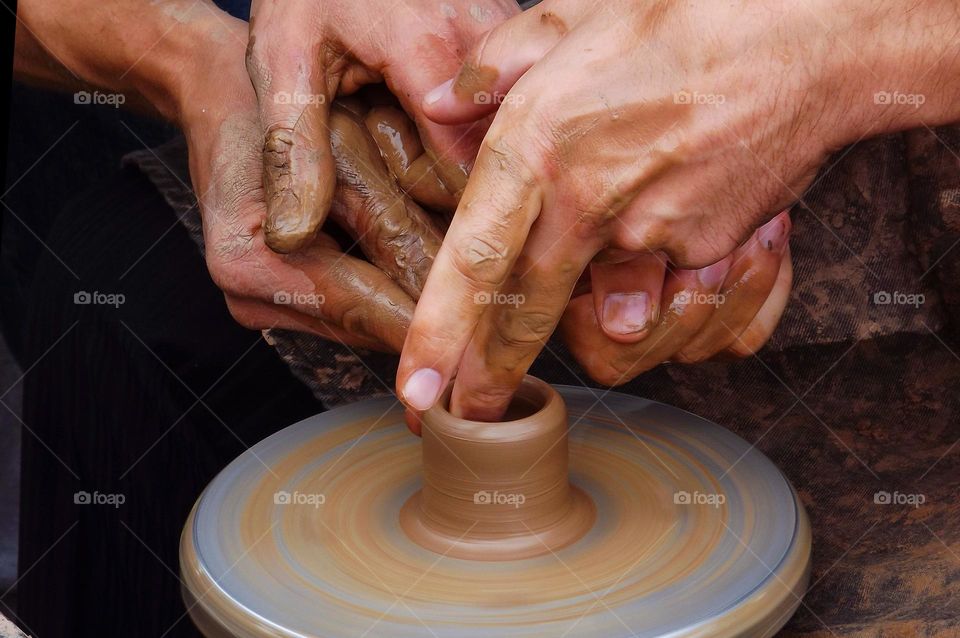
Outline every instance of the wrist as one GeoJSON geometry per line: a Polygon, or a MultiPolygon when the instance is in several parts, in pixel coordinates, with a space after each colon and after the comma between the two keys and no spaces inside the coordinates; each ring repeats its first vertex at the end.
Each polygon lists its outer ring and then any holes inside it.
{"type": "Polygon", "coordinates": [[[843,132],[846,144],[867,137],[925,126],[934,127],[960,120],[960,49],[957,45],[956,34],[960,29],[960,8],[951,0],[923,0],[917,3],[904,3],[900,1],[853,0],[854,10],[848,14],[853,30],[840,35],[846,42],[860,45],[855,50],[838,42],[836,47],[844,46],[842,67],[837,78],[837,95],[842,95],[849,108],[843,132]]]}
{"type": "Polygon", "coordinates": [[[18,78],[39,81],[68,90],[90,87],[124,94],[127,103],[144,103],[165,119],[180,123],[186,100],[198,82],[211,78],[210,61],[220,58],[222,49],[234,49],[242,66],[243,51],[247,38],[246,23],[232,18],[204,0],[195,4],[133,2],[129,0],[109,0],[98,2],[75,0],[53,3],[43,0],[21,0],[18,13],[19,22],[15,66],[18,78]],[[46,52],[47,59],[29,51],[30,45],[46,52]],[[50,66],[64,68],[62,73],[51,74],[50,66]]]}

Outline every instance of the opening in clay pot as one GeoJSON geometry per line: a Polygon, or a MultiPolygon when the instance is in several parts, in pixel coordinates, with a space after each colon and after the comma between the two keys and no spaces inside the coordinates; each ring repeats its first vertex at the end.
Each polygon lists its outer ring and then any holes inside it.
{"type": "Polygon", "coordinates": [[[448,411],[450,388],[436,406],[422,415],[423,488],[405,503],[400,514],[402,528],[413,541],[426,548],[453,557],[477,560],[514,560],[546,554],[572,544],[590,529],[596,518],[595,506],[586,494],[568,482],[567,412],[562,399],[552,387],[537,378],[526,376],[502,423],[477,422],[455,417],[448,411]]]}

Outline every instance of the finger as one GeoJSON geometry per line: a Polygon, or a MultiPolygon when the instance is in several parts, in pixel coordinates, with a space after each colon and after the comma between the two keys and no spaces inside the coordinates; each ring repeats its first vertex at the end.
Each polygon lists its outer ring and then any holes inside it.
{"type": "MultiPolygon", "coordinates": [[[[382,343],[392,351],[400,351],[416,304],[404,291],[376,266],[326,246],[313,246],[299,253],[282,257],[262,248],[227,266],[219,265],[212,268],[218,285],[235,297],[258,300],[287,308],[300,314],[310,316],[341,328],[355,336],[369,341],[382,343]]],[[[208,252],[208,263],[213,258],[208,252]]]]}
{"type": "Polygon", "coordinates": [[[792,285],[793,272],[789,244],[784,253],[777,278],[772,291],[757,314],[738,338],[728,349],[729,353],[739,357],[747,357],[759,351],[772,335],[782,316],[790,296],[792,285]]]}
{"type": "Polygon", "coordinates": [[[435,122],[443,124],[455,124],[474,121],[492,113],[503,102],[522,101],[522,96],[507,97],[511,88],[526,71],[549,52],[568,31],[568,22],[572,16],[566,8],[570,3],[554,3],[527,10],[487,32],[471,50],[456,76],[433,88],[423,99],[423,109],[426,116],[435,122]]]}
{"type": "Polygon", "coordinates": [[[456,208],[457,200],[454,193],[449,192],[434,168],[433,159],[426,153],[414,124],[401,109],[387,106],[373,107],[365,117],[366,127],[379,148],[381,155],[389,170],[402,190],[417,202],[435,210],[451,212],[456,208]]]}
{"type": "Polygon", "coordinates": [[[454,416],[481,421],[499,421],[508,408],[513,395],[527,371],[554,331],[580,275],[594,254],[583,250],[584,241],[565,227],[558,226],[554,232],[540,231],[531,234],[509,282],[491,296],[477,298],[476,302],[487,306],[463,358],[453,389],[449,409],[454,416]]]}
{"type": "Polygon", "coordinates": [[[356,336],[333,324],[298,312],[289,308],[251,299],[244,299],[227,296],[227,304],[232,316],[243,326],[252,329],[263,330],[276,328],[308,333],[355,348],[362,348],[385,352],[395,352],[390,347],[380,342],[356,336]]]}
{"type": "Polygon", "coordinates": [[[662,291],[666,270],[666,258],[662,254],[648,253],[636,256],[626,261],[615,263],[593,261],[590,266],[590,273],[595,311],[602,330],[612,340],[623,343],[635,343],[645,338],[658,319],[662,291]]]}
{"type": "Polygon", "coordinates": [[[335,185],[334,161],[331,154],[327,126],[329,105],[336,92],[337,77],[328,77],[323,65],[325,55],[320,27],[313,21],[303,19],[302,11],[292,10],[280,0],[258,0],[252,6],[247,57],[247,68],[256,92],[263,135],[263,183],[266,194],[267,212],[263,227],[266,244],[277,252],[286,253],[298,250],[312,241],[327,214],[335,185]]]}
{"type": "Polygon", "coordinates": [[[717,310],[700,332],[676,354],[675,359],[680,362],[691,363],[702,361],[731,346],[750,323],[769,296],[777,279],[784,253],[788,245],[790,222],[788,213],[784,212],[757,230],[745,244],[733,253],[733,265],[725,280],[720,292],[717,310]]]}
{"type": "Polygon", "coordinates": [[[625,344],[610,340],[600,328],[591,296],[585,295],[572,300],[560,324],[560,334],[574,356],[592,378],[603,384],[613,386],[620,385],[667,360],[700,330],[714,312],[714,306],[709,302],[715,295],[731,263],[730,257],[701,270],[680,270],[668,272],[662,294],[662,307],[659,319],[646,338],[637,343],[625,344]]]}
{"type": "Polygon", "coordinates": [[[347,109],[334,104],[330,117],[331,145],[337,162],[338,184],[333,209],[334,218],[356,239],[367,258],[388,275],[414,300],[419,298],[431,267],[440,249],[442,235],[428,214],[401,192],[387,168],[362,119],[347,109]]]}
{"type": "Polygon", "coordinates": [[[418,436],[421,436],[422,428],[422,422],[418,414],[408,409],[409,410],[405,410],[405,421],[408,428],[412,433],[418,436]]]}
{"type": "Polygon", "coordinates": [[[491,130],[478,158],[476,167],[428,278],[403,350],[397,376],[398,395],[411,408],[422,411],[431,407],[454,374],[485,308],[475,302],[479,295],[491,296],[503,286],[541,209],[542,195],[539,183],[520,151],[525,146],[512,138],[514,132],[501,133],[491,130]]]}

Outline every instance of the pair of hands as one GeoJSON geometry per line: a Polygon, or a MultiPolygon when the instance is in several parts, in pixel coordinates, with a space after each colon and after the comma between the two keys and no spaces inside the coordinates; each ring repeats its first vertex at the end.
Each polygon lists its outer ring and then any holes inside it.
{"type": "Polygon", "coordinates": [[[724,349],[740,355],[760,346],[777,320],[789,286],[788,221],[776,218],[752,235],[756,226],[799,195],[830,150],[869,135],[956,120],[958,7],[950,0],[905,7],[897,2],[746,0],[731,4],[617,0],[594,6],[581,0],[548,0],[523,15],[508,1],[484,0],[465,8],[448,4],[363,2],[255,3],[252,25],[231,19],[204,0],[144,4],[130,0],[66,0],[60,5],[24,0],[19,6],[15,71],[18,77],[60,87],[90,86],[122,91],[135,103],[179,123],[190,141],[192,178],[202,205],[209,267],[243,325],[307,330],[352,345],[404,351],[397,380],[400,396],[415,409],[428,408],[456,372],[453,412],[494,419],[555,326],[592,376],[608,383],[624,381],[665,359],[696,360],[724,349]],[[382,79],[413,118],[423,142],[403,163],[405,174],[366,193],[356,179],[334,189],[333,166],[349,172],[363,156],[333,157],[328,137],[333,96],[382,79]],[[316,234],[331,201],[334,215],[362,245],[369,229],[399,246],[368,263],[345,254],[332,238],[316,234]],[[436,260],[414,316],[414,301],[423,277],[404,278],[402,241],[406,220],[420,220],[417,268],[436,260]],[[418,197],[428,208],[460,203],[443,245],[437,248],[414,206],[418,197]],[[399,188],[404,209],[385,198],[399,188]],[[277,290],[294,303],[274,304],[277,290]],[[464,176],[475,156],[472,176],[464,189],[464,176]],[[422,176],[431,187],[414,188],[422,176]]]}
{"type": "MultiPolygon", "coordinates": [[[[258,169],[252,156],[230,152],[225,163],[202,151],[217,146],[201,136],[211,130],[201,126],[199,144],[187,129],[195,161],[192,167],[198,193],[214,186],[203,202],[205,222],[211,273],[225,291],[233,316],[249,327],[277,326],[308,330],[353,345],[398,350],[420,288],[407,286],[405,299],[391,282],[354,258],[337,254],[337,247],[324,236],[314,242],[328,205],[340,195],[335,174],[338,162],[330,150],[331,106],[338,92],[353,93],[363,84],[385,80],[407,112],[413,113],[427,149],[418,160],[435,169],[436,178],[456,203],[491,106],[455,100],[463,86],[454,87],[450,103],[424,101],[427,91],[456,70],[462,52],[492,25],[518,12],[512,3],[497,4],[459,16],[429,6],[385,20],[369,32],[344,31],[342,25],[368,24],[356,2],[347,7],[332,3],[278,11],[274,0],[254,4],[246,61],[257,95],[257,115],[265,142],[263,164],[267,213],[261,236],[262,206],[255,200],[239,201],[218,190],[220,184],[250,183],[258,169]],[[283,289],[294,307],[276,308],[268,294],[283,289]],[[251,288],[250,274],[257,272],[270,281],[251,288]],[[235,211],[222,211],[222,201],[234,202],[235,211]],[[323,305],[296,302],[325,297],[323,305]],[[340,54],[351,41],[350,56],[340,54]],[[409,36],[420,29],[423,38],[409,36]]],[[[724,350],[743,355],[760,347],[775,327],[790,288],[789,219],[783,214],[729,256],[700,271],[668,270],[664,254],[615,251],[599,256],[582,279],[585,263],[546,283],[552,288],[536,290],[534,304],[555,294],[556,318],[528,308],[528,289],[476,288],[470,304],[489,315],[506,315],[497,321],[514,335],[486,336],[484,349],[463,360],[496,377],[496,386],[459,384],[453,409],[474,418],[498,419],[515,386],[563,314],[562,337],[591,376],[610,384],[622,383],[665,360],[700,361],[724,350]],[[572,291],[563,286],[581,279],[579,293],[564,311],[572,291]],[[529,331],[531,316],[539,323],[529,331]]],[[[234,107],[231,131],[221,131],[217,138],[250,148],[257,135],[251,108],[241,133],[234,107]]],[[[458,76],[471,78],[474,91],[496,96],[508,88],[502,75],[481,86],[484,75],[467,69],[458,76]]],[[[561,259],[569,259],[569,244],[554,247],[561,259]]],[[[460,367],[461,378],[472,378],[473,368],[460,367]]],[[[403,395],[416,408],[417,396],[403,395]]],[[[398,199],[415,193],[406,187],[398,199]]],[[[542,275],[533,263],[530,273],[542,275]]]]}
{"type": "MultiPolygon", "coordinates": [[[[456,375],[450,406],[454,414],[489,419],[501,417],[529,365],[558,323],[574,354],[604,383],[622,382],[662,359],[700,360],[721,346],[741,355],[758,348],[769,335],[785,303],[791,277],[785,216],[775,218],[751,236],[756,227],[800,196],[830,153],[865,136],[956,119],[955,90],[943,91],[944,72],[956,66],[957,5],[934,0],[913,14],[894,2],[742,1],[732,3],[617,0],[599,3],[576,0],[549,0],[493,29],[470,52],[458,74],[424,97],[423,110],[432,121],[456,125],[487,115],[500,104],[421,298],[404,346],[396,387],[407,404],[420,411],[429,408],[456,375]],[[734,264],[719,288],[729,297],[720,308],[668,311],[638,345],[618,337],[615,327],[631,323],[621,318],[605,323],[608,305],[623,311],[634,301],[608,294],[633,290],[656,277],[657,265],[644,256],[616,266],[598,266],[594,260],[612,251],[664,253],[675,267],[693,269],[724,261],[734,264]],[[483,307],[469,302],[476,296],[488,297],[496,292],[524,299],[522,306],[483,307]],[[593,280],[593,299],[574,296],[579,277],[588,266],[593,280]],[[603,332],[584,329],[598,318],[603,332]]],[[[708,292],[709,271],[677,270],[669,275],[660,298],[670,300],[672,291],[708,292]]]]}

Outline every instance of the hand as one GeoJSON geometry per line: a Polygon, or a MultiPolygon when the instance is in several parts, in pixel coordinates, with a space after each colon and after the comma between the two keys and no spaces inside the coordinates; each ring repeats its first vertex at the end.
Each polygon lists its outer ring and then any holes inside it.
{"type": "MultiPolygon", "coordinates": [[[[792,268],[788,243],[790,223],[788,213],[782,213],[762,227],[741,247],[718,263],[700,270],[666,270],[657,256],[647,254],[614,264],[590,264],[591,293],[574,296],[559,325],[560,334],[570,351],[592,379],[609,386],[620,385],[667,360],[695,364],[721,354],[744,358],[759,350],[772,334],[785,308],[792,284],[792,268]]],[[[471,412],[482,413],[483,406],[469,406],[471,412]]]]}
{"type": "Polygon", "coordinates": [[[400,397],[417,411],[428,408],[455,374],[451,411],[469,417],[479,405],[488,419],[501,415],[527,369],[556,325],[582,272],[598,252],[607,248],[664,253],[678,269],[707,267],[735,249],[755,228],[800,195],[830,151],[862,136],[924,122],[946,121],[956,116],[955,94],[937,90],[957,65],[937,62],[955,42],[951,34],[959,22],[955,5],[933,2],[914,16],[896,2],[850,3],[849,10],[838,10],[835,3],[793,3],[765,0],[724,3],[550,0],[494,29],[474,49],[458,76],[425,97],[424,112],[437,123],[466,122],[499,107],[419,304],[404,347],[397,384],[400,397]],[[878,106],[874,93],[896,87],[903,93],[927,92],[925,104],[878,106]],[[497,292],[525,299],[522,305],[485,306],[473,302],[497,292]],[[869,71],[842,46],[837,41],[857,42],[869,71]],[[919,78],[915,68],[930,69],[932,77],[919,78]],[[487,104],[476,104],[475,95],[492,95],[487,104]]]}
{"type": "Polygon", "coordinates": [[[333,201],[333,219],[351,234],[373,264],[345,254],[330,236],[318,232],[316,243],[293,255],[278,255],[266,247],[262,225],[266,210],[260,176],[258,115],[255,95],[244,72],[242,57],[224,51],[210,66],[211,78],[197,78],[182,124],[190,146],[191,176],[202,207],[208,267],[215,282],[223,289],[230,311],[241,324],[251,328],[278,327],[310,332],[351,345],[398,352],[426,275],[439,248],[442,233],[431,217],[401,190],[383,162],[378,146],[367,128],[411,126],[402,113],[385,106],[371,111],[358,99],[334,104],[329,115],[330,141],[339,178],[333,201]]]}
{"type": "Polygon", "coordinates": [[[191,175],[203,215],[207,262],[214,281],[224,290],[228,307],[240,324],[253,328],[281,327],[311,332],[352,345],[398,352],[428,271],[439,248],[443,226],[409,196],[421,197],[432,206],[451,209],[455,204],[417,158],[425,154],[412,125],[387,91],[365,91],[375,108],[353,99],[335,105],[329,119],[334,160],[341,177],[334,194],[332,218],[350,234],[372,264],[345,254],[331,237],[321,234],[316,244],[297,256],[281,257],[266,249],[261,225],[267,211],[262,188],[260,153],[262,142],[256,97],[243,65],[249,27],[203,0],[175,13],[165,5],[145,5],[135,0],[66,0],[63,6],[35,0],[24,0],[19,7],[15,62],[17,78],[61,89],[108,89],[123,93],[128,104],[178,123],[184,131],[190,147],[191,175]]]}
{"type": "Polygon", "coordinates": [[[420,157],[409,158],[412,174],[442,184],[445,198],[455,203],[465,185],[465,176],[485,128],[481,126],[441,126],[423,117],[420,105],[425,92],[455,72],[465,51],[484,32],[520,11],[512,0],[479,0],[470,5],[440,4],[427,0],[409,0],[399,5],[391,0],[331,0],[327,1],[253,0],[246,65],[257,94],[263,138],[263,167],[267,206],[264,238],[273,251],[288,253],[311,244],[327,213],[335,190],[334,160],[330,152],[329,128],[330,108],[336,94],[352,94],[362,85],[384,81],[412,116],[425,141],[420,157]]]}

